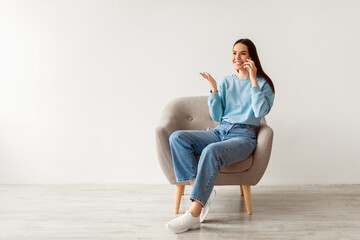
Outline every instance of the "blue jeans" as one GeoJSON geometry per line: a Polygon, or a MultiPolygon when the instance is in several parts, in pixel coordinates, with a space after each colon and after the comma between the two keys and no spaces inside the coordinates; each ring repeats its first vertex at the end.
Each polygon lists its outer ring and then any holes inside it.
{"type": "Polygon", "coordinates": [[[192,201],[196,200],[205,206],[213,188],[221,167],[223,167],[238,162],[247,158],[251,155],[256,147],[257,141],[257,128],[256,126],[237,123],[233,124],[222,120],[215,129],[197,130],[180,130],[173,132],[169,138],[173,163],[175,173],[176,181],[179,182],[195,180],[193,188],[189,198],[192,201]],[[195,154],[201,154],[198,164],[196,160],[195,154]]]}

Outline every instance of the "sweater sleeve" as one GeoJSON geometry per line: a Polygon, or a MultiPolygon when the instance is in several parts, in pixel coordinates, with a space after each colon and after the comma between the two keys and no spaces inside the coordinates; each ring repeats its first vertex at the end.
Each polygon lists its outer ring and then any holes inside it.
{"type": "Polygon", "coordinates": [[[252,107],[255,117],[258,118],[264,116],[269,113],[274,101],[275,96],[269,84],[266,82],[263,86],[261,90],[259,86],[252,87],[251,90],[252,107]]]}
{"type": "Polygon", "coordinates": [[[224,113],[225,105],[225,93],[223,90],[223,79],[219,84],[217,93],[210,93],[208,100],[209,111],[210,115],[214,121],[219,122],[220,122],[224,113]]]}

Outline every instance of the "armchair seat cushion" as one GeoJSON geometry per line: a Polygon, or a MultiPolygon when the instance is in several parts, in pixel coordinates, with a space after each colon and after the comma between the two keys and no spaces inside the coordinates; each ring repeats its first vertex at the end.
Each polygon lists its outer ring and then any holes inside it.
{"type": "MultiPolygon", "coordinates": [[[[239,173],[243,172],[247,170],[252,166],[253,160],[253,155],[251,155],[251,156],[239,162],[223,167],[220,169],[220,173],[239,173]]],[[[195,154],[196,160],[199,161],[200,156],[199,154],[195,154]]]]}

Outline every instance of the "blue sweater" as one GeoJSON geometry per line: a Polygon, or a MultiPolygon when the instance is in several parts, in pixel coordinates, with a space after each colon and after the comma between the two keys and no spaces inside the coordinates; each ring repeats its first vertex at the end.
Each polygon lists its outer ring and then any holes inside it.
{"type": "Polygon", "coordinates": [[[232,123],[241,123],[259,126],[261,117],[269,113],[272,106],[275,96],[269,84],[262,77],[258,76],[257,79],[259,86],[253,87],[252,86],[250,78],[246,79],[240,79],[234,75],[225,76],[218,85],[218,93],[210,93],[208,100],[209,111],[211,116],[214,121],[219,122],[223,120],[232,123]]]}

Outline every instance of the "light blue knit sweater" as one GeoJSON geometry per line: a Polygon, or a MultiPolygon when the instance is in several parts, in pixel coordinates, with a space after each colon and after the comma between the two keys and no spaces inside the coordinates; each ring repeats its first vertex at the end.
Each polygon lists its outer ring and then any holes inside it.
{"type": "Polygon", "coordinates": [[[258,85],[260,86],[252,87],[250,78],[246,79],[240,79],[234,75],[225,76],[218,85],[218,93],[210,93],[208,100],[209,111],[211,116],[214,121],[219,122],[223,120],[232,123],[241,123],[259,126],[261,117],[269,113],[274,101],[275,96],[269,84],[261,77],[257,76],[258,85]]]}

